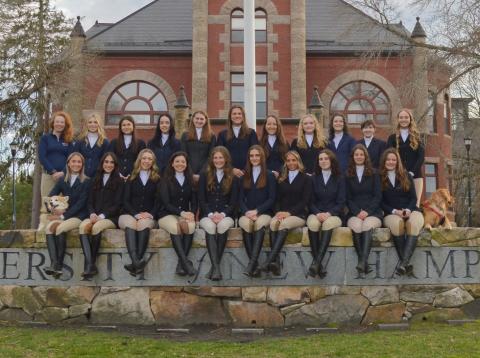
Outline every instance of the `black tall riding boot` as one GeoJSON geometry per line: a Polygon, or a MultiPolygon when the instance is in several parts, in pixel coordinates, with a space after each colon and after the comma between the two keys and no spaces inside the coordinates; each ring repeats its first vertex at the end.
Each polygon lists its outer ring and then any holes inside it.
{"type": "Polygon", "coordinates": [[[222,234],[217,233],[216,237],[217,241],[218,253],[218,262],[220,263],[224,253],[228,239],[228,231],[222,234]]]}
{"type": "Polygon", "coordinates": [[[362,241],[361,239],[362,247],[363,271],[366,275],[367,274],[372,271],[369,267],[368,263],[368,259],[372,244],[373,236],[373,229],[370,229],[370,230],[362,232],[362,241]]]}
{"type": "Polygon", "coordinates": [[[137,232],[137,248],[139,263],[136,269],[136,273],[139,274],[143,272],[147,262],[144,257],[148,247],[150,234],[150,230],[151,229],[147,228],[145,229],[137,232]]]}
{"type": "Polygon", "coordinates": [[[401,235],[397,236],[392,234],[391,236],[398,258],[396,270],[397,270],[403,259],[403,253],[404,249],[405,239],[404,235],[401,235]]]}
{"type": "Polygon", "coordinates": [[[363,273],[364,268],[362,263],[363,261],[362,255],[363,255],[361,242],[362,234],[363,233],[360,233],[352,232],[352,237],[353,245],[355,249],[357,255],[358,261],[356,268],[359,273],[363,273]]]}
{"type": "Polygon", "coordinates": [[[319,248],[320,232],[316,232],[309,230],[308,229],[308,234],[310,245],[311,250],[311,254],[313,258],[312,262],[308,270],[308,274],[312,277],[314,277],[319,273],[318,270],[318,266],[317,257],[319,248]]]}
{"type": "Polygon", "coordinates": [[[189,276],[193,276],[196,274],[196,270],[194,269],[193,264],[186,256],[183,244],[183,235],[176,235],[170,234],[171,242],[172,240],[172,245],[178,257],[180,263],[185,273],[186,272],[189,276]]]}
{"type": "Polygon", "coordinates": [[[64,258],[66,250],[66,238],[67,234],[66,233],[62,233],[57,235],[56,236],[56,241],[55,239],[56,244],[57,254],[57,264],[55,268],[55,272],[54,276],[57,278],[61,276],[63,273],[63,266],[64,258]]]}
{"type": "Polygon", "coordinates": [[[131,260],[131,264],[124,265],[124,267],[131,275],[136,276],[136,270],[139,264],[138,254],[137,249],[137,233],[134,229],[126,227],[125,230],[125,237],[127,250],[131,260]]]}
{"type": "Polygon", "coordinates": [[[81,275],[82,277],[89,278],[93,276],[92,269],[93,260],[92,257],[92,249],[90,239],[88,234],[80,234],[80,237],[79,235],[81,245],[84,255],[84,271],[81,275]]]}
{"type": "Polygon", "coordinates": [[[318,264],[318,274],[320,278],[324,278],[325,277],[327,273],[324,269],[322,265],[322,261],[325,255],[330,244],[333,232],[333,229],[329,230],[327,230],[321,231],[321,238],[319,244],[318,254],[316,258],[316,260],[318,264]]]}
{"type": "Polygon", "coordinates": [[[57,246],[55,240],[55,235],[53,234],[47,234],[46,237],[46,241],[48,252],[50,259],[51,263],[50,266],[44,268],[43,271],[48,275],[54,275],[56,271],[57,263],[57,246]]]}
{"type": "Polygon", "coordinates": [[[244,230],[244,229],[240,229],[242,230],[242,236],[243,242],[248,258],[251,259],[253,244],[253,233],[250,233],[244,230]]]}
{"type": "Polygon", "coordinates": [[[262,271],[270,271],[272,274],[277,276],[281,274],[280,264],[277,260],[279,254],[282,249],[288,235],[288,229],[278,230],[274,238],[273,246],[268,256],[266,261],[262,267],[262,271]]]}
{"type": "Polygon", "coordinates": [[[261,274],[257,269],[258,264],[258,260],[263,244],[264,237],[265,233],[265,227],[253,232],[253,242],[251,256],[248,264],[244,273],[246,275],[250,277],[257,277],[261,274]]]}
{"type": "Polygon", "coordinates": [[[403,254],[403,258],[396,272],[403,276],[405,273],[409,273],[409,275],[413,275],[413,266],[409,265],[409,262],[412,256],[417,244],[418,236],[408,235],[407,234],[403,254]]]}
{"type": "Polygon", "coordinates": [[[91,271],[93,276],[94,275],[98,274],[98,269],[96,265],[96,262],[101,243],[102,233],[100,233],[95,235],[91,235],[92,258],[92,266],[91,271]]]}
{"type": "Polygon", "coordinates": [[[222,275],[220,270],[218,256],[218,249],[219,251],[216,235],[206,233],[206,243],[207,249],[211,263],[212,268],[210,272],[207,276],[210,279],[214,281],[218,281],[222,279],[222,275]]]}
{"type": "MultiPolygon", "coordinates": [[[[185,255],[188,258],[189,253],[192,246],[194,234],[184,234],[183,236],[182,245],[184,249],[185,255]]],[[[184,271],[184,270],[179,260],[178,260],[175,273],[180,276],[184,276],[188,274],[184,271]]]]}

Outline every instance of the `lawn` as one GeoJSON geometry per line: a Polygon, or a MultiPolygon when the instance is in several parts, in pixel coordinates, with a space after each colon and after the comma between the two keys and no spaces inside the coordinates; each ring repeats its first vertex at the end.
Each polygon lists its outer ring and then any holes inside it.
{"type": "Polygon", "coordinates": [[[480,323],[474,323],[462,326],[451,326],[440,324],[420,324],[412,325],[409,331],[370,331],[362,333],[346,333],[320,334],[289,337],[264,337],[246,342],[239,342],[237,338],[226,335],[217,341],[205,340],[185,341],[185,337],[180,340],[159,339],[152,335],[148,338],[142,338],[137,335],[113,332],[99,332],[94,330],[57,328],[36,328],[0,326],[0,357],[104,357],[122,357],[139,356],[162,357],[297,357],[401,357],[405,358],[428,357],[480,357],[480,351],[477,340],[480,332],[480,323]]]}

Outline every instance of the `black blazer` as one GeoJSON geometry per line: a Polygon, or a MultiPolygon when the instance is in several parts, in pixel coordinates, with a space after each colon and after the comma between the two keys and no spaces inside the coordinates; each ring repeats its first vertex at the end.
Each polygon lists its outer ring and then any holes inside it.
{"type": "Polygon", "coordinates": [[[346,198],[345,179],[341,176],[334,176],[332,173],[326,185],[324,182],[323,174],[321,174],[312,176],[312,198],[310,204],[310,213],[316,215],[323,212],[328,212],[334,216],[340,216],[343,212],[346,202],[346,198]]]}
{"type": "Polygon", "coordinates": [[[349,210],[348,217],[357,216],[362,209],[367,212],[369,216],[374,216],[380,219],[383,217],[381,207],[380,208],[382,194],[381,193],[381,186],[379,174],[374,174],[370,176],[363,176],[360,183],[356,174],[352,177],[346,177],[347,206],[349,210]]]}
{"type": "Polygon", "coordinates": [[[296,216],[305,219],[307,218],[308,208],[311,196],[311,179],[306,173],[299,172],[291,184],[289,182],[288,177],[277,185],[276,207],[277,211],[288,211],[292,216],[296,216]]]}
{"type": "MultiPolygon", "coordinates": [[[[423,145],[420,141],[418,148],[415,150],[410,147],[410,135],[404,143],[400,135],[399,141],[398,150],[404,166],[407,171],[413,173],[413,178],[422,178],[422,166],[424,162],[425,158],[425,150],[423,145]]],[[[387,143],[387,147],[390,148],[390,147],[397,148],[396,138],[396,134],[393,134],[388,137],[387,143]]]]}
{"type": "Polygon", "coordinates": [[[134,180],[127,180],[125,184],[123,203],[123,213],[134,216],[142,212],[149,212],[153,217],[155,219],[161,205],[159,191],[160,180],[155,182],[149,179],[144,187],[143,183],[138,175],[134,180]]]}
{"type": "Polygon", "coordinates": [[[395,181],[395,186],[392,186],[391,182],[387,179],[388,183],[386,188],[382,190],[382,197],[381,206],[383,210],[385,215],[390,215],[394,209],[399,210],[404,209],[408,209],[412,211],[419,210],[416,205],[417,199],[416,193],[412,177],[409,174],[410,187],[409,191],[405,192],[402,188],[397,178],[395,181]]]}
{"type": "Polygon", "coordinates": [[[276,191],[276,181],[275,177],[271,171],[267,170],[267,182],[265,187],[261,188],[257,188],[257,184],[252,182],[252,188],[244,188],[243,183],[243,177],[240,184],[239,203],[241,215],[244,215],[247,211],[256,209],[258,211],[258,215],[264,214],[271,215],[273,212],[273,207],[275,203],[276,191]]]}
{"type": "Polygon", "coordinates": [[[356,145],[356,141],[353,137],[346,133],[344,133],[341,139],[337,148],[335,146],[333,139],[333,137],[329,139],[328,148],[334,152],[337,158],[342,173],[345,173],[348,167],[350,156],[354,146],[356,145]]]}
{"type": "Polygon", "coordinates": [[[187,152],[189,160],[189,164],[193,174],[198,174],[206,168],[209,156],[212,150],[216,144],[216,138],[214,134],[211,135],[210,142],[205,142],[197,140],[188,140],[188,132],[184,132],[181,138],[181,150],[187,152]]]}
{"type": "Polygon", "coordinates": [[[253,145],[258,144],[258,139],[255,130],[250,129],[250,133],[243,138],[238,138],[234,137],[227,141],[227,134],[228,132],[226,128],[225,130],[221,131],[218,137],[217,146],[225,146],[229,151],[232,158],[232,163],[233,167],[242,170],[244,170],[246,164],[247,158],[248,149],[253,145]]]}
{"type": "Polygon", "coordinates": [[[110,220],[117,225],[118,219],[121,212],[123,201],[123,197],[124,181],[118,176],[110,176],[105,185],[104,185],[102,180],[99,188],[95,188],[95,184],[92,184],[88,199],[88,205],[87,205],[89,214],[96,214],[98,215],[103,214],[105,218],[110,220]]]}
{"type": "MultiPolygon", "coordinates": [[[[379,169],[380,160],[381,156],[387,147],[386,146],[386,142],[383,141],[374,137],[370,143],[369,147],[367,149],[372,165],[375,169],[379,169]]],[[[357,143],[364,145],[366,148],[365,140],[363,138],[357,143]]]]}
{"type": "Polygon", "coordinates": [[[200,208],[200,218],[207,217],[209,213],[218,212],[222,212],[231,217],[233,216],[238,198],[238,181],[237,177],[234,177],[230,191],[224,195],[221,185],[224,179],[219,183],[215,176],[215,186],[212,191],[208,190],[206,173],[201,173],[199,182],[198,197],[200,208]]]}
{"type": "Polygon", "coordinates": [[[62,194],[64,196],[68,196],[69,198],[68,202],[69,206],[63,215],[65,220],[74,217],[84,221],[88,216],[87,203],[88,195],[90,187],[90,179],[87,178],[81,183],[78,177],[71,187],[69,182],[68,184],[63,178],[58,180],[52,190],[50,191],[49,196],[53,196],[62,194]]]}
{"type": "MultiPolygon", "coordinates": [[[[269,145],[268,139],[263,147],[266,154],[267,155],[266,160],[267,169],[281,173],[284,164],[284,160],[283,155],[279,150],[278,138],[274,143],[273,148],[269,145]]],[[[287,151],[289,147],[287,142],[287,151]]]]}
{"type": "Polygon", "coordinates": [[[127,148],[125,148],[125,144],[121,143],[122,150],[117,150],[117,143],[118,139],[113,139],[110,144],[109,151],[111,151],[117,156],[119,163],[119,171],[123,176],[127,176],[131,174],[136,159],[140,151],[146,148],[145,142],[141,139],[137,139],[137,149],[133,151],[132,144],[127,148]]]}
{"type": "Polygon", "coordinates": [[[181,148],[180,141],[173,136],[170,136],[163,146],[161,139],[157,140],[152,139],[152,140],[148,142],[147,148],[151,149],[155,153],[156,161],[158,167],[161,173],[163,172],[168,164],[170,158],[172,154],[180,150],[181,148]]]}
{"type": "Polygon", "coordinates": [[[85,174],[90,178],[94,177],[99,166],[102,156],[106,153],[109,146],[109,141],[105,138],[101,146],[98,146],[97,143],[91,148],[87,138],[74,143],[73,150],[82,154],[85,160],[85,174]]]}
{"type": "Polygon", "coordinates": [[[196,213],[198,205],[196,192],[193,189],[192,184],[186,177],[182,186],[175,177],[167,179],[162,179],[160,186],[160,193],[162,205],[158,214],[158,219],[168,215],[175,215],[180,216],[181,212],[183,211],[196,213]]]}
{"type": "Polygon", "coordinates": [[[323,147],[316,148],[312,146],[309,147],[307,142],[307,148],[299,148],[297,142],[298,144],[298,140],[296,137],[292,142],[291,146],[291,150],[294,150],[298,152],[301,158],[305,168],[305,172],[309,174],[313,174],[314,173],[320,151],[324,149],[323,147]]]}

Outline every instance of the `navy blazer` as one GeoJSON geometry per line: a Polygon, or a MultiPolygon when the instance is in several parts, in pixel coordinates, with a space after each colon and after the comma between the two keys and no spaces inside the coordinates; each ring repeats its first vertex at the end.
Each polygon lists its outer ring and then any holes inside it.
{"type": "Polygon", "coordinates": [[[354,138],[348,134],[344,133],[339,143],[338,148],[336,148],[334,143],[333,138],[330,138],[327,148],[333,151],[335,154],[339,163],[340,168],[343,174],[346,172],[353,147],[357,144],[354,138]]]}
{"type": "Polygon", "coordinates": [[[250,129],[250,133],[243,138],[239,138],[235,137],[227,141],[227,136],[228,130],[226,129],[221,131],[218,137],[217,146],[222,146],[226,147],[229,151],[232,159],[232,163],[233,167],[242,170],[244,170],[246,164],[247,158],[248,149],[253,145],[258,144],[258,139],[255,130],[250,129]]]}
{"type": "Polygon", "coordinates": [[[226,195],[221,188],[221,183],[223,182],[224,178],[219,183],[215,175],[215,185],[213,190],[208,190],[207,185],[207,174],[202,172],[200,175],[198,193],[198,197],[200,208],[200,217],[202,218],[207,217],[209,213],[218,212],[223,212],[227,216],[232,217],[235,210],[238,198],[238,178],[234,176],[230,190],[226,195]]]}
{"type": "Polygon", "coordinates": [[[303,164],[305,168],[305,173],[310,174],[314,174],[318,159],[319,152],[325,148],[323,147],[316,148],[313,146],[308,146],[307,142],[307,148],[302,148],[298,147],[298,138],[295,138],[292,142],[291,146],[291,150],[294,150],[298,152],[302,160],[303,164]]]}
{"type": "Polygon", "coordinates": [[[125,184],[124,192],[123,209],[124,213],[134,216],[142,212],[149,212],[156,220],[156,215],[160,210],[161,203],[159,189],[160,181],[153,181],[149,179],[144,186],[139,176],[138,176],[133,180],[127,180],[125,184]]]}
{"type": "Polygon", "coordinates": [[[263,214],[272,215],[275,202],[276,192],[276,181],[275,177],[271,171],[267,170],[267,182],[265,187],[261,188],[257,188],[257,184],[252,182],[252,188],[245,188],[243,184],[243,177],[240,186],[239,201],[241,214],[244,215],[247,211],[256,209],[259,215],[263,214]]]}
{"type": "Polygon", "coordinates": [[[69,197],[68,204],[69,204],[68,208],[63,215],[65,220],[74,217],[83,220],[88,217],[87,202],[90,186],[90,179],[86,178],[82,183],[78,177],[75,181],[72,186],[62,178],[58,180],[52,190],[50,191],[49,196],[61,195],[69,197]]]}
{"type": "MultiPolygon", "coordinates": [[[[283,169],[284,161],[283,154],[279,152],[279,148],[278,139],[274,143],[273,148],[269,144],[268,140],[263,147],[266,154],[267,155],[266,160],[267,169],[280,173],[283,169]]],[[[288,142],[287,144],[287,150],[289,149],[288,142]]]]}
{"type": "MultiPolygon", "coordinates": [[[[381,157],[386,148],[387,150],[386,142],[382,140],[378,139],[374,137],[367,148],[372,165],[375,169],[379,169],[380,159],[381,157]]],[[[365,141],[363,137],[358,143],[363,145],[366,147],[365,141]]]]}
{"type": "Polygon", "coordinates": [[[419,210],[416,205],[417,201],[416,193],[412,177],[409,174],[409,178],[410,186],[409,191],[405,192],[402,188],[397,178],[396,178],[394,187],[391,183],[387,178],[388,183],[386,188],[382,190],[382,197],[381,206],[383,210],[385,215],[392,214],[393,209],[399,210],[404,209],[408,209],[412,211],[419,210]]]}
{"type": "Polygon", "coordinates": [[[345,180],[343,176],[337,176],[331,175],[326,185],[322,173],[312,176],[312,198],[310,204],[310,213],[316,215],[320,213],[328,212],[333,216],[340,216],[343,212],[346,202],[346,197],[345,180]]]}
{"type": "Polygon", "coordinates": [[[360,183],[356,174],[352,177],[346,177],[346,183],[347,205],[349,212],[348,217],[356,216],[363,210],[367,212],[369,216],[373,216],[382,219],[383,217],[380,205],[382,196],[380,178],[378,174],[374,174],[370,176],[363,175],[361,182],[360,183]]]}
{"type": "Polygon", "coordinates": [[[193,188],[192,184],[186,177],[182,186],[175,177],[168,179],[163,178],[160,185],[160,192],[162,207],[158,215],[158,219],[168,215],[175,215],[180,216],[182,211],[196,213],[198,206],[197,196],[196,192],[193,188]]]}
{"type": "Polygon", "coordinates": [[[88,139],[75,142],[72,150],[81,153],[85,159],[85,174],[92,179],[95,175],[97,170],[100,164],[100,161],[103,155],[108,151],[109,145],[109,141],[105,138],[101,146],[98,146],[97,143],[91,148],[88,139]]]}
{"type": "Polygon", "coordinates": [[[309,204],[311,197],[311,179],[306,173],[299,172],[291,184],[288,177],[277,185],[276,207],[277,211],[288,211],[292,216],[296,216],[306,220],[309,204]]]}
{"type": "Polygon", "coordinates": [[[102,180],[99,187],[96,189],[92,179],[92,185],[89,193],[88,204],[87,206],[89,214],[96,214],[98,215],[103,214],[107,220],[108,219],[117,224],[119,216],[121,212],[123,201],[123,197],[124,181],[118,175],[115,177],[110,176],[105,185],[104,185],[102,180]]]}
{"type": "Polygon", "coordinates": [[[175,138],[174,136],[170,136],[167,141],[163,145],[161,140],[155,140],[153,139],[148,142],[147,148],[151,149],[155,154],[156,158],[156,162],[160,172],[163,172],[167,166],[170,158],[173,153],[180,151],[181,147],[180,141],[175,138]]]}
{"type": "MultiPolygon", "coordinates": [[[[422,178],[422,165],[424,164],[425,156],[425,150],[423,144],[420,142],[416,150],[412,149],[410,145],[410,136],[408,136],[405,143],[400,135],[399,140],[398,150],[404,166],[407,171],[413,173],[413,178],[422,178]]],[[[397,148],[396,138],[396,134],[393,134],[388,137],[387,143],[387,147],[390,148],[390,147],[397,148]]]]}
{"type": "Polygon", "coordinates": [[[200,174],[200,172],[206,168],[208,161],[209,156],[212,150],[216,145],[216,138],[214,134],[211,135],[210,142],[204,142],[197,139],[191,140],[188,139],[188,132],[184,132],[181,138],[181,150],[187,153],[190,167],[194,175],[195,174],[200,174]]]}
{"type": "Polygon", "coordinates": [[[59,172],[64,171],[66,164],[67,158],[72,152],[72,143],[64,142],[63,137],[57,138],[57,136],[52,133],[49,133],[42,135],[39,145],[39,159],[44,171],[51,175],[55,172],[59,172]]]}
{"type": "Polygon", "coordinates": [[[119,162],[119,170],[120,174],[126,177],[130,175],[133,169],[134,164],[140,151],[146,148],[144,140],[137,139],[137,146],[135,151],[131,143],[128,148],[125,148],[125,144],[121,142],[121,150],[117,150],[117,143],[118,139],[113,139],[110,144],[109,151],[113,152],[116,155],[119,162]]]}

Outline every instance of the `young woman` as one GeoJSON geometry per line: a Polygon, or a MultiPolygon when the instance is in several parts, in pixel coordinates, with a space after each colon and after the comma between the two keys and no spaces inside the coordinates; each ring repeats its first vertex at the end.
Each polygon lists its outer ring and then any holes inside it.
{"type": "Polygon", "coordinates": [[[391,147],[396,148],[400,155],[404,167],[410,174],[413,178],[417,199],[417,207],[419,206],[423,191],[422,167],[425,159],[425,150],[420,138],[420,134],[412,113],[409,109],[402,109],[397,115],[397,122],[396,131],[394,134],[390,135],[387,141],[387,147],[391,147]]]}
{"type": "Polygon", "coordinates": [[[211,128],[209,118],[206,112],[202,111],[195,111],[193,114],[187,131],[182,134],[181,141],[181,150],[187,153],[189,159],[189,163],[195,182],[198,182],[199,178],[200,172],[206,169],[206,165],[210,153],[216,144],[216,138],[211,128]]]}
{"type": "Polygon", "coordinates": [[[329,134],[329,138],[328,149],[332,150],[335,154],[339,163],[342,173],[344,173],[347,169],[351,155],[352,150],[356,143],[355,139],[348,134],[348,128],[347,123],[345,117],[341,114],[335,113],[332,117],[330,123],[329,134]]]}
{"type": "Polygon", "coordinates": [[[100,165],[94,179],[89,193],[87,206],[89,217],[81,223],[79,228],[80,240],[85,259],[85,270],[82,274],[83,277],[91,277],[97,274],[96,259],[100,245],[102,232],[107,229],[113,229],[117,227],[118,219],[121,211],[123,199],[123,190],[124,182],[119,175],[117,157],[111,152],[106,152],[100,160],[100,165]]]}
{"type": "Polygon", "coordinates": [[[169,113],[160,114],[157,124],[154,137],[149,141],[147,147],[153,151],[156,157],[157,166],[162,174],[164,171],[172,154],[180,150],[181,146],[180,141],[175,138],[174,122],[172,117],[169,113]]]}
{"type": "Polygon", "coordinates": [[[273,206],[275,202],[276,186],[276,182],[274,174],[268,170],[267,171],[265,153],[260,145],[253,145],[248,152],[248,159],[244,175],[240,185],[239,204],[241,216],[239,220],[239,225],[242,230],[244,244],[249,260],[248,266],[245,271],[245,275],[250,276],[258,276],[260,272],[256,270],[260,253],[263,243],[266,228],[270,223],[273,212],[273,206]]]}
{"type": "Polygon", "coordinates": [[[381,227],[382,211],[380,206],[381,198],[381,186],[379,177],[372,168],[367,149],[361,144],[355,145],[351,154],[348,169],[346,175],[346,192],[348,212],[348,218],[347,225],[352,231],[352,237],[354,246],[357,253],[358,259],[357,271],[361,274],[370,272],[368,264],[368,258],[371,247],[373,235],[373,229],[381,227]]]}
{"type": "Polygon", "coordinates": [[[234,220],[232,217],[238,198],[238,181],[233,172],[230,155],[227,148],[221,146],[213,149],[210,155],[206,172],[201,174],[199,184],[200,225],[206,231],[206,244],[212,267],[207,277],[214,281],[222,280],[222,275],[220,269],[220,263],[226,244],[228,231],[234,224],[234,220]]]}
{"type": "Polygon", "coordinates": [[[397,268],[398,275],[413,274],[413,268],[409,263],[411,257],[415,249],[418,237],[424,224],[424,220],[423,216],[416,205],[417,199],[412,177],[409,174],[403,167],[399,153],[393,148],[389,148],[384,153],[381,160],[382,208],[385,214],[384,225],[391,230],[393,240],[400,262],[397,268]]]}
{"type": "Polygon", "coordinates": [[[171,157],[160,186],[161,193],[162,209],[157,216],[161,219],[158,220],[159,227],[167,231],[170,235],[173,247],[178,257],[178,262],[176,270],[176,274],[183,276],[188,275],[193,277],[196,273],[193,264],[187,257],[191,248],[195,229],[195,214],[197,210],[197,200],[196,193],[193,187],[194,183],[191,171],[189,166],[188,155],[184,152],[176,152],[171,157]]]}
{"type": "Polygon", "coordinates": [[[324,136],[323,131],[317,119],[312,114],[307,114],[301,118],[298,127],[298,137],[292,141],[291,150],[295,150],[299,155],[305,167],[305,172],[310,175],[313,175],[319,152],[327,146],[327,142],[324,136]]]}
{"type": "Polygon", "coordinates": [[[375,138],[376,125],[374,121],[369,119],[362,122],[361,126],[361,130],[363,134],[363,138],[357,143],[364,145],[367,148],[372,165],[373,169],[378,169],[380,160],[381,157],[386,148],[386,143],[382,140],[375,138]]]}
{"type": "Polygon", "coordinates": [[[57,182],[64,177],[64,171],[69,154],[72,152],[73,129],[71,117],[67,112],[55,112],[52,116],[49,123],[49,133],[43,134],[40,140],[39,147],[39,157],[43,170],[41,181],[41,194],[42,198],[48,195],[57,182]]]}
{"type": "Polygon", "coordinates": [[[93,178],[99,166],[100,160],[107,151],[109,146],[109,142],[105,134],[102,124],[102,119],[98,114],[94,113],[85,119],[82,130],[74,146],[74,150],[82,154],[85,159],[85,173],[88,177],[93,178]]]}
{"type": "Polygon", "coordinates": [[[160,178],[154,153],[149,149],[143,149],[139,154],[134,166],[132,173],[125,185],[124,191],[123,210],[124,214],[119,217],[119,228],[125,230],[126,246],[132,262],[130,265],[124,265],[125,269],[133,276],[142,273],[147,262],[143,258],[148,247],[150,230],[156,226],[155,216],[158,211],[159,201],[157,195],[160,178]]]}
{"type": "Polygon", "coordinates": [[[260,144],[264,151],[267,159],[266,160],[267,169],[271,170],[277,179],[282,169],[284,162],[284,157],[289,148],[288,143],[285,138],[282,125],[277,116],[269,115],[264,123],[262,131],[262,135],[260,140],[260,144]]]}
{"type": "Polygon", "coordinates": [[[285,164],[280,177],[279,177],[276,196],[276,207],[278,210],[270,222],[270,232],[271,250],[265,263],[259,268],[265,272],[269,271],[275,275],[280,275],[281,271],[278,260],[279,254],[285,242],[289,230],[304,226],[307,215],[309,202],[311,194],[311,180],[309,176],[305,174],[303,164],[299,154],[294,151],[288,151],[285,157],[285,164]]]}
{"type": "Polygon", "coordinates": [[[146,147],[144,141],[136,138],[135,129],[135,123],[133,117],[129,116],[123,116],[119,123],[118,130],[118,137],[111,141],[109,151],[113,152],[117,157],[119,162],[119,171],[122,179],[127,180],[131,174],[135,162],[140,151],[146,147]]]}
{"type": "Polygon", "coordinates": [[[227,129],[221,131],[218,137],[217,145],[226,147],[231,155],[234,175],[241,178],[244,174],[244,170],[247,160],[247,153],[249,148],[253,145],[258,143],[257,135],[254,129],[248,128],[246,121],[245,111],[244,111],[243,107],[235,105],[230,108],[227,125],[227,129]]]}
{"type": "Polygon", "coordinates": [[[74,152],[68,156],[66,164],[66,174],[65,179],[58,180],[48,196],[61,195],[68,197],[68,208],[66,211],[54,210],[52,214],[48,216],[49,223],[46,228],[46,237],[47,247],[51,262],[50,266],[45,268],[44,272],[57,278],[62,275],[63,263],[66,247],[66,236],[68,232],[79,227],[80,223],[88,216],[87,206],[87,202],[89,187],[89,179],[85,176],[84,171],[85,160],[81,154],[74,152]]]}
{"type": "Polygon", "coordinates": [[[326,253],[331,240],[333,229],[342,226],[341,216],[345,206],[346,197],[345,190],[345,182],[340,170],[335,154],[328,149],[323,149],[318,156],[318,165],[316,169],[315,174],[312,178],[312,198],[310,204],[310,214],[307,219],[308,233],[313,259],[312,263],[309,269],[309,274],[313,277],[318,276],[323,278],[326,274],[321,263],[326,253]]]}

